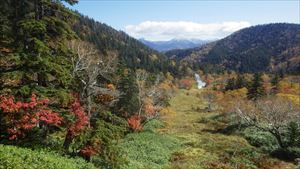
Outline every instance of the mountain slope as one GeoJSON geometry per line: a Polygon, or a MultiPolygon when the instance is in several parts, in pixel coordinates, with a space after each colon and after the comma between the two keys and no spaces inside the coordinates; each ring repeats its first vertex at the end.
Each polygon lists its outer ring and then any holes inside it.
{"type": "Polygon", "coordinates": [[[174,39],[167,41],[148,41],[144,39],[140,39],[141,42],[150,47],[157,50],[162,52],[165,51],[176,49],[183,49],[192,48],[200,46],[209,42],[210,41],[200,40],[189,40],[181,39],[183,40],[178,39],[174,39]]]}
{"type": "Polygon", "coordinates": [[[83,15],[77,14],[79,16],[77,22],[74,24],[73,29],[80,38],[81,39],[88,41],[94,44],[101,52],[105,54],[109,51],[114,51],[119,55],[119,59],[128,67],[133,69],[140,68],[146,69],[147,71],[154,72],[165,71],[167,70],[166,66],[168,61],[166,56],[148,47],[139,41],[131,37],[124,32],[118,31],[107,25],[96,21],[83,15]]]}
{"type": "Polygon", "coordinates": [[[294,24],[278,23],[276,24],[268,24],[255,26],[243,29],[234,33],[227,37],[216,42],[205,45],[201,47],[195,48],[191,51],[187,52],[187,55],[183,56],[179,54],[185,52],[181,51],[176,53],[166,53],[167,56],[175,58],[179,57],[192,62],[199,62],[202,64],[209,64],[218,65],[226,69],[230,69],[242,72],[278,71],[282,70],[295,73],[299,72],[300,68],[300,24],[294,24]]]}

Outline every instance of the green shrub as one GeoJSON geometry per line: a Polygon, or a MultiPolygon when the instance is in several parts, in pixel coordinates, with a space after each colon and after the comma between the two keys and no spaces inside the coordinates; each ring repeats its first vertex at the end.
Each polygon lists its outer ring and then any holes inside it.
{"type": "Polygon", "coordinates": [[[292,160],[296,158],[300,158],[300,131],[299,124],[294,123],[290,123],[283,131],[282,129],[282,140],[285,146],[286,147],[280,147],[274,136],[271,133],[259,130],[257,128],[253,127],[249,127],[242,131],[242,133],[251,145],[258,147],[265,152],[273,155],[283,159],[292,160]]]}
{"type": "Polygon", "coordinates": [[[230,159],[229,161],[235,166],[239,166],[236,168],[244,168],[241,166],[243,166],[248,169],[256,169],[258,164],[257,163],[263,156],[256,151],[252,148],[248,147],[241,147],[241,148],[234,150],[235,149],[226,150],[227,155],[230,155],[226,158],[230,159]]]}
{"type": "Polygon", "coordinates": [[[85,131],[75,138],[74,142],[75,143],[71,145],[71,149],[79,150],[86,145],[93,145],[98,148],[98,152],[96,156],[92,156],[91,161],[96,167],[102,167],[106,169],[111,169],[111,168],[115,169],[122,165],[124,161],[121,154],[122,152],[120,148],[117,144],[120,139],[124,137],[127,128],[127,124],[126,120],[122,119],[123,118],[118,117],[110,112],[99,112],[92,120],[92,128],[85,131]]]}
{"type": "MultiPolygon", "coordinates": [[[[128,163],[121,168],[124,169],[145,169],[150,167],[152,169],[159,169],[167,167],[169,165],[169,161],[171,157],[172,153],[180,147],[178,140],[167,135],[163,135],[148,131],[144,131],[144,132],[128,134],[121,145],[121,146],[125,153],[124,155],[127,159],[128,163]]],[[[154,123],[156,124],[158,123],[154,121],[145,128],[152,126],[150,125],[154,123]]]]}
{"type": "Polygon", "coordinates": [[[261,148],[261,150],[262,150],[267,153],[271,153],[278,149],[279,147],[275,138],[270,133],[266,132],[260,131],[255,128],[249,127],[251,128],[246,128],[243,132],[244,137],[246,138],[251,145],[261,148]]]}
{"type": "Polygon", "coordinates": [[[12,146],[2,145],[0,143],[0,169],[59,169],[94,169],[95,167],[90,163],[88,163],[82,159],[78,158],[69,158],[60,156],[57,154],[50,152],[40,150],[38,151],[34,151],[29,149],[16,147],[12,146]]]}
{"type": "Polygon", "coordinates": [[[155,119],[148,121],[144,126],[144,128],[143,126],[144,131],[150,131],[155,132],[155,130],[163,127],[163,126],[162,122],[156,119],[155,119]]]}

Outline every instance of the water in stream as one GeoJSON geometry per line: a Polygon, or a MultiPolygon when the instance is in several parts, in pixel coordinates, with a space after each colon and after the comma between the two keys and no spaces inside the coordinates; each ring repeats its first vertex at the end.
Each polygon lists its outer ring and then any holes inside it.
{"type": "Polygon", "coordinates": [[[206,83],[203,81],[201,79],[199,74],[195,73],[195,81],[196,79],[198,89],[200,89],[204,87],[205,87],[206,83]]]}

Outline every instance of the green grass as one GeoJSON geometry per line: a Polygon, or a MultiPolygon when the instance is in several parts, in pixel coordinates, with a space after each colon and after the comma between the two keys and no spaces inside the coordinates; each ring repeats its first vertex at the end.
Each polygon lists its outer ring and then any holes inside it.
{"type": "Polygon", "coordinates": [[[125,158],[126,158],[128,163],[121,168],[124,169],[160,169],[168,167],[170,164],[169,160],[170,160],[172,153],[180,147],[180,145],[177,139],[168,135],[155,132],[155,129],[161,127],[162,125],[158,120],[154,120],[149,122],[149,123],[145,125],[144,131],[137,133],[132,133],[127,135],[120,146],[123,148],[125,158]]]}
{"type": "Polygon", "coordinates": [[[40,151],[35,151],[25,148],[13,147],[15,146],[1,145],[0,143],[0,169],[94,169],[95,167],[90,163],[88,163],[82,159],[76,158],[71,158],[63,157],[57,154],[45,151],[39,150],[40,151]]]}

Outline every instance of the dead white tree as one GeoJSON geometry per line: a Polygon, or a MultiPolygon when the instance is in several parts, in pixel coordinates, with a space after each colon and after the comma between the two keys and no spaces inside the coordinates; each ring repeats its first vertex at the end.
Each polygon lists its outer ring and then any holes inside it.
{"type": "Polygon", "coordinates": [[[116,68],[117,64],[117,55],[109,51],[107,56],[102,55],[95,47],[95,46],[87,42],[82,41],[78,40],[73,40],[69,42],[69,47],[74,53],[72,60],[72,70],[71,74],[73,78],[78,80],[81,82],[80,89],[80,97],[85,104],[86,110],[87,110],[87,114],[90,119],[91,115],[91,112],[93,104],[92,97],[99,93],[103,94],[107,94],[113,96],[114,100],[111,102],[115,102],[119,97],[121,93],[116,90],[112,90],[102,86],[99,83],[99,78],[103,78],[106,80],[111,81],[111,75],[115,73],[116,68]]]}
{"type": "Polygon", "coordinates": [[[138,116],[141,116],[142,112],[145,111],[146,107],[144,106],[149,106],[149,105],[151,101],[151,106],[155,112],[150,115],[146,116],[147,120],[155,118],[158,116],[158,110],[160,110],[163,105],[162,100],[163,91],[159,88],[160,80],[161,80],[160,75],[157,75],[156,78],[155,82],[150,86],[147,86],[147,81],[149,77],[149,73],[147,71],[140,69],[136,71],[136,83],[138,87],[139,91],[138,96],[139,107],[138,116]]]}
{"type": "Polygon", "coordinates": [[[136,82],[138,89],[138,99],[139,105],[138,116],[140,116],[142,112],[144,105],[144,99],[145,99],[147,95],[146,86],[146,82],[148,78],[148,72],[142,69],[138,69],[137,71],[136,69],[136,82]]]}
{"type": "Polygon", "coordinates": [[[248,125],[256,127],[259,130],[268,132],[273,135],[276,139],[280,147],[283,148],[287,147],[283,140],[283,137],[287,128],[290,123],[297,123],[299,126],[300,116],[300,110],[299,106],[292,101],[286,98],[280,97],[275,97],[268,99],[255,101],[248,101],[243,103],[241,102],[237,104],[236,108],[236,112],[239,118],[248,125]]]}

